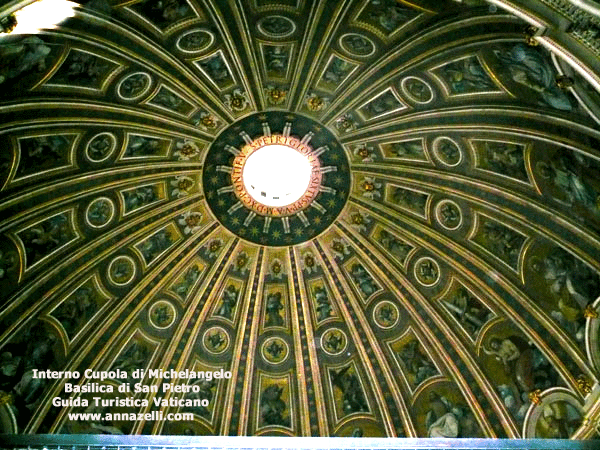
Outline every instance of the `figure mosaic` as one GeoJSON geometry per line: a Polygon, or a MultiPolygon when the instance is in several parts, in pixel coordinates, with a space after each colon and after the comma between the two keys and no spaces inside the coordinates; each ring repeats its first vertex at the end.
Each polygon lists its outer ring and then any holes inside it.
{"type": "Polygon", "coordinates": [[[65,245],[77,237],[69,221],[69,215],[66,213],[61,213],[42,221],[19,233],[18,235],[22,242],[25,250],[27,266],[31,266],[40,260],[48,256],[56,250],[65,245]]]}
{"type": "Polygon", "coordinates": [[[371,0],[363,12],[360,17],[366,19],[380,27],[387,33],[391,33],[418,15],[417,11],[411,8],[401,5],[394,0],[371,0]]]}
{"type": "Polygon", "coordinates": [[[123,191],[121,192],[123,197],[125,213],[128,213],[159,200],[158,190],[156,186],[152,185],[153,186],[144,186],[138,187],[132,190],[123,191]]]}
{"type": "Polygon", "coordinates": [[[192,385],[199,387],[197,391],[187,394],[185,398],[192,400],[208,400],[209,406],[193,406],[183,407],[182,411],[196,414],[207,419],[209,418],[211,413],[210,408],[210,404],[214,398],[217,384],[214,379],[210,380],[202,379],[192,385]]]}
{"type": "Polygon", "coordinates": [[[363,106],[360,110],[367,119],[371,119],[383,115],[390,113],[403,108],[404,106],[389,89],[382,94],[378,96],[363,106]]]}
{"type": "Polygon", "coordinates": [[[523,43],[519,43],[508,49],[496,49],[494,52],[499,60],[503,63],[505,69],[513,81],[525,87],[538,94],[540,103],[559,110],[571,111],[573,107],[570,99],[564,91],[559,88],[555,81],[556,74],[551,64],[542,51],[535,47],[529,46],[523,43]]]}
{"type": "Polygon", "coordinates": [[[100,88],[100,84],[105,74],[116,65],[95,55],[80,51],[74,50],[69,53],[66,60],[50,81],[54,84],[60,84],[77,85],[85,87],[100,88]]]}
{"type": "Polygon", "coordinates": [[[340,331],[336,330],[328,330],[323,336],[323,348],[330,353],[337,354],[341,352],[345,347],[346,343],[346,339],[344,335],[340,331]]]}
{"type": "Polygon", "coordinates": [[[389,151],[392,156],[400,158],[413,158],[424,159],[425,154],[424,153],[423,144],[421,140],[409,140],[411,141],[396,142],[385,145],[385,147],[389,148],[389,151]]]}
{"type": "Polygon", "coordinates": [[[524,181],[528,181],[528,175],[525,167],[524,152],[524,146],[521,144],[493,141],[486,141],[483,145],[484,154],[480,165],[483,169],[490,170],[508,177],[517,178],[524,181]]]}
{"type": "Polygon", "coordinates": [[[543,406],[543,410],[541,415],[537,421],[535,429],[535,437],[545,439],[569,439],[580,426],[583,420],[582,414],[580,410],[571,404],[563,400],[558,400],[543,406]]]}
{"type": "Polygon", "coordinates": [[[0,67],[0,84],[13,79],[18,79],[32,72],[41,72],[46,69],[47,59],[52,49],[41,39],[35,36],[28,36],[14,40],[6,40],[0,44],[0,59],[3,63],[0,67]]]}
{"type": "Polygon", "coordinates": [[[119,87],[119,94],[126,99],[132,99],[137,97],[141,95],[146,89],[150,85],[151,79],[149,75],[145,73],[134,73],[123,80],[119,87]]]}
{"type": "Polygon", "coordinates": [[[348,50],[347,51],[356,56],[367,56],[373,53],[375,49],[374,44],[368,39],[358,34],[348,34],[343,36],[341,40],[342,47],[348,50]]]}
{"type": "Polygon", "coordinates": [[[221,299],[221,303],[219,308],[216,313],[217,316],[220,316],[233,321],[233,317],[237,303],[239,292],[235,285],[231,284],[223,291],[221,299]]]}
{"type": "Polygon", "coordinates": [[[457,205],[448,201],[446,201],[439,206],[439,220],[443,226],[449,229],[455,229],[460,225],[462,217],[461,212],[457,205]]]}
{"type": "MultiPolygon", "coordinates": [[[[542,161],[536,165],[540,176],[551,184],[553,197],[562,204],[582,208],[596,219],[600,218],[600,163],[575,152],[563,148],[556,152],[548,162],[542,161]]],[[[576,208],[574,212],[579,219],[579,213],[576,208]]]]}
{"type": "Polygon", "coordinates": [[[357,285],[364,298],[366,299],[368,298],[379,289],[379,287],[364,267],[360,263],[356,263],[351,266],[350,274],[353,280],[357,285]]]}
{"type": "Polygon", "coordinates": [[[518,264],[521,251],[526,240],[526,237],[512,229],[500,223],[489,221],[484,221],[481,231],[482,238],[480,242],[486,249],[515,269],[518,264]]]}
{"type": "Polygon", "coordinates": [[[109,276],[111,280],[115,283],[120,284],[127,284],[132,280],[135,273],[135,267],[133,263],[129,258],[124,256],[120,256],[115,259],[111,263],[109,267],[109,276]]]}
{"type": "Polygon", "coordinates": [[[114,212],[114,205],[109,199],[105,198],[99,198],[91,202],[86,212],[86,217],[90,224],[97,227],[101,227],[106,225],[111,219],[114,212]]]}
{"type": "Polygon", "coordinates": [[[538,349],[530,345],[523,337],[516,335],[511,335],[504,338],[494,336],[489,339],[487,346],[483,346],[484,353],[493,357],[500,362],[504,370],[506,382],[496,384],[505,404],[516,418],[521,419],[530,403],[529,394],[538,389],[543,390],[558,385],[558,375],[556,371],[538,349]]]}
{"type": "Polygon", "coordinates": [[[52,135],[47,136],[42,136],[23,138],[19,139],[20,155],[19,165],[17,169],[17,177],[25,176],[51,169],[58,168],[69,164],[71,147],[73,140],[73,136],[52,135]]]}
{"type": "Polygon", "coordinates": [[[478,336],[477,335],[485,323],[493,318],[494,314],[488,309],[475,297],[465,288],[461,286],[456,291],[450,298],[443,300],[445,306],[468,334],[474,339],[478,336]]]}
{"type": "Polygon", "coordinates": [[[406,78],[402,85],[408,95],[416,101],[420,103],[426,103],[430,102],[433,98],[433,92],[428,84],[422,80],[414,77],[406,78]]]}
{"type": "Polygon", "coordinates": [[[417,262],[415,269],[415,273],[418,280],[423,284],[428,286],[434,284],[439,280],[440,274],[439,268],[433,260],[429,258],[425,258],[417,262]]]}
{"type": "Polygon", "coordinates": [[[153,261],[162,253],[174,244],[176,239],[171,231],[166,229],[162,229],[149,237],[136,247],[139,249],[147,264],[153,261]]]}
{"type": "Polygon", "coordinates": [[[129,344],[124,351],[122,351],[113,363],[110,369],[112,371],[120,370],[127,373],[127,379],[118,379],[117,381],[124,383],[130,383],[132,384],[140,380],[135,380],[132,376],[134,371],[137,369],[144,369],[148,366],[153,351],[143,342],[135,340],[129,344]]]}
{"type": "Polygon", "coordinates": [[[283,344],[277,339],[272,339],[269,344],[264,347],[265,352],[269,355],[268,359],[272,362],[277,362],[283,358],[284,354],[285,348],[283,344]]]}
{"type": "Polygon", "coordinates": [[[294,24],[288,19],[284,17],[278,16],[270,16],[263,19],[260,23],[260,28],[265,32],[270,35],[275,36],[280,36],[285,35],[291,33],[294,29],[294,24]]]}
{"type": "Polygon", "coordinates": [[[442,138],[435,142],[435,151],[436,155],[444,164],[449,165],[455,165],[460,162],[462,157],[461,152],[459,148],[456,143],[449,139],[445,138],[442,138]]]}
{"type": "MultiPolygon", "coordinates": [[[[572,79],[574,80],[575,84],[574,88],[575,90],[586,105],[600,105],[600,93],[587,79],[582,76],[577,72],[572,74],[572,79]]],[[[598,121],[598,115],[596,112],[595,116],[598,121]]]]}
{"type": "Polygon", "coordinates": [[[377,242],[384,247],[383,248],[389,252],[403,264],[411,250],[414,248],[413,246],[401,241],[387,231],[383,229],[378,232],[377,242]]]}
{"type": "Polygon", "coordinates": [[[36,323],[14,341],[3,346],[0,352],[0,389],[12,396],[12,412],[15,416],[19,428],[25,427],[42,400],[44,392],[48,384],[46,379],[33,376],[33,370],[44,371],[50,369],[56,369],[54,348],[58,340],[56,336],[43,327],[40,323],[36,323]]]}
{"type": "Polygon", "coordinates": [[[213,82],[219,86],[223,86],[233,82],[232,76],[226,63],[221,53],[217,53],[202,60],[197,63],[207,76],[213,80],[213,82]]]}
{"type": "Polygon", "coordinates": [[[290,48],[282,45],[270,45],[264,47],[265,66],[266,66],[267,73],[280,77],[284,77],[287,73],[290,56],[290,48]]]}
{"type": "Polygon", "coordinates": [[[135,9],[149,20],[156,26],[161,29],[167,28],[167,27],[184,18],[193,16],[193,13],[188,3],[184,0],[146,0],[135,5],[135,9]]]}
{"type": "Polygon", "coordinates": [[[7,278],[12,274],[16,272],[19,264],[17,253],[12,251],[0,250],[0,280],[7,278]]]}
{"type": "Polygon", "coordinates": [[[98,310],[102,302],[102,300],[94,288],[88,283],[79,287],[60,304],[52,313],[52,314],[62,325],[69,339],[72,340],[75,336],[90,320],[98,310]]]}
{"type": "Polygon", "coordinates": [[[471,438],[480,436],[479,427],[475,418],[471,411],[464,405],[454,403],[446,397],[439,394],[435,391],[429,392],[429,409],[425,418],[425,422],[428,432],[428,437],[433,438],[471,438]]]}
{"type": "Polygon", "coordinates": [[[188,269],[183,276],[173,287],[173,291],[182,299],[186,299],[191,289],[199,278],[201,273],[200,268],[198,264],[195,264],[188,269]]]}
{"type": "Polygon", "coordinates": [[[398,350],[398,357],[404,369],[407,380],[413,390],[417,387],[424,381],[429,378],[439,374],[438,370],[424,350],[422,345],[417,339],[413,337],[398,350]]]}
{"type": "Polygon", "coordinates": [[[425,207],[428,199],[428,195],[414,191],[398,187],[393,190],[391,201],[396,205],[423,215],[425,214],[425,207]]]}
{"type": "Polygon", "coordinates": [[[136,135],[130,137],[124,156],[129,157],[154,156],[160,155],[162,148],[160,139],[136,135]]]}
{"type": "Polygon", "coordinates": [[[489,91],[497,91],[498,89],[487,72],[482,66],[477,57],[472,56],[445,65],[439,69],[439,73],[449,87],[450,93],[455,95],[475,93],[489,91]]]}
{"type": "Polygon", "coordinates": [[[374,316],[376,323],[380,326],[384,328],[388,328],[394,325],[398,318],[398,311],[396,307],[392,304],[384,301],[377,306],[374,312],[374,316]]]}
{"type": "Polygon", "coordinates": [[[262,391],[260,395],[260,412],[261,424],[265,426],[272,425],[277,426],[290,427],[290,419],[286,414],[287,406],[284,400],[281,398],[285,388],[276,384],[271,384],[262,391]]]}
{"type": "Polygon", "coordinates": [[[338,370],[329,370],[330,379],[333,387],[341,392],[342,399],[340,412],[345,416],[354,413],[370,411],[367,403],[362,386],[357,375],[351,365],[349,365],[338,370]]]}
{"type": "Polygon", "coordinates": [[[175,311],[173,307],[168,303],[163,301],[155,305],[151,308],[150,313],[151,323],[159,328],[165,328],[171,325],[175,318],[175,311]]]}
{"type": "Polygon", "coordinates": [[[323,73],[321,81],[326,84],[334,85],[336,88],[342,83],[343,83],[356,66],[355,64],[334,56],[323,73]]]}
{"type": "Polygon", "coordinates": [[[161,87],[157,94],[152,98],[151,103],[162,107],[178,113],[184,113],[192,107],[179,96],[168,89],[161,87]]]}
{"type": "Polygon", "coordinates": [[[267,296],[265,311],[266,313],[265,327],[273,326],[284,326],[284,317],[282,316],[282,312],[284,308],[281,292],[277,292],[273,293],[269,293],[267,296]]]}
{"type": "Polygon", "coordinates": [[[208,46],[212,39],[210,33],[206,31],[202,30],[195,30],[184,35],[180,38],[178,42],[178,46],[185,51],[193,52],[194,51],[200,51],[208,46]]]}
{"type": "Polygon", "coordinates": [[[205,339],[205,343],[212,351],[220,353],[225,349],[228,343],[228,339],[226,334],[220,329],[216,329],[211,332],[208,332],[205,339]]]}
{"type": "Polygon", "coordinates": [[[102,133],[95,136],[89,143],[87,149],[87,154],[90,159],[94,162],[102,161],[107,158],[110,153],[114,149],[116,141],[110,134],[106,133],[102,133]]]}
{"type": "Polygon", "coordinates": [[[600,292],[600,276],[586,264],[561,248],[556,247],[544,258],[542,270],[545,282],[551,294],[554,307],[550,314],[579,342],[583,341],[585,330],[585,311],[595,300],[600,292]]]}

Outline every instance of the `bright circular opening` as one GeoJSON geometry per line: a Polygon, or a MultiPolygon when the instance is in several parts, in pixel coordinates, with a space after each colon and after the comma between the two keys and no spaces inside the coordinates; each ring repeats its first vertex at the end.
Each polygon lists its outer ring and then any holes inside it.
{"type": "Polygon", "coordinates": [[[273,144],[264,146],[253,153],[247,158],[242,172],[244,186],[253,199],[265,205],[274,207],[287,205],[293,203],[302,197],[309,185],[312,171],[312,166],[307,157],[292,148],[282,145],[273,144]]]}

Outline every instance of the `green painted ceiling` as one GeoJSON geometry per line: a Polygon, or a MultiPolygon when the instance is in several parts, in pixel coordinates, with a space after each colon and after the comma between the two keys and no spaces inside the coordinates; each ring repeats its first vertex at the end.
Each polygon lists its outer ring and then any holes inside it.
{"type": "MultiPolygon", "coordinates": [[[[153,0],[124,2],[92,0],[60,27],[31,36],[0,37],[0,424],[2,432],[331,436],[594,437],[600,412],[598,297],[600,293],[600,77],[596,18],[583,24],[558,0],[431,1],[353,0],[153,0]],[[227,187],[228,145],[239,149],[242,130],[252,139],[261,135],[264,121],[280,134],[287,121],[295,138],[315,131],[315,144],[329,146],[320,163],[340,169],[324,175],[332,191],[319,194],[324,212],[314,208],[285,225],[278,217],[266,228],[264,218],[231,208],[232,194],[217,189],[227,187]],[[198,383],[207,408],[161,407],[162,412],[193,412],[192,421],[69,421],[70,412],[148,412],[156,408],[54,407],[51,398],[65,397],[62,380],[33,380],[32,370],[86,370],[124,369],[230,370],[233,378],[198,383]]],[[[114,379],[102,382],[117,387],[128,380],[114,379]]]]}

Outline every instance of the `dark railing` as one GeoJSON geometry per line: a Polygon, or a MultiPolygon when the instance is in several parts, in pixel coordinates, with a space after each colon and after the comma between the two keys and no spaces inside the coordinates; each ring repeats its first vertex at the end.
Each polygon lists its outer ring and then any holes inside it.
{"type": "Polygon", "coordinates": [[[358,449],[438,450],[443,449],[470,450],[518,450],[600,450],[600,440],[578,441],[572,440],[512,439],[422,439],[352,438],[320,438],[250,437],[154,436],[75,435],[0,435],[0,449],[61,450],[212,450],[239,449],[247,450],[256,449],[321,449],[325,450],[358,449]]]}

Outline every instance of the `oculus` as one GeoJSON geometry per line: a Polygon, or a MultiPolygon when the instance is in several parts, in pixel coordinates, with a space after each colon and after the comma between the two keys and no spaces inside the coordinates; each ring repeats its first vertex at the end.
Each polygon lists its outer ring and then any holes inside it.
{"type": "Polygon", "coordinates": [[[249,208],[262,215],[281,216],[293,214],[305,208],[317,194],[320,185],[321,177],[319,160],[313,153],[311,148],[294,137],[279,135],[261,137],[243,148],[233,163],[232,181],[236,195],[249,208]]]}
{"type": "Polygon", "coordinates": [[[268,206],[283,206],[294,202],[303,196],[311,181],[312,165],[306,157],[293,149],[284,145],[272,144],[261,148],[255,152],[247,159],[242,173],[244,186],[254,199],[268,206]]]}
{"type": "Polygon", "coordinates": [[[285,17],[277,15],[273,15],[264,18],[259,22],[258,27],[259,31],[264,35],[269,37],[276,38],[286,37],[292,35],[296,29],[295,23],[289,19],[285,17]]]}
{"type": "Polygon", "coordinates": [[[224,129],[210,146],[203,162],[202,182],[206,200],[212,212],[222,225],[239,237],[261,245],[286,246],[308,241],[326,230],[337,218],[346,204],[350,189],[350,168],[347,154],[337,139],[329,129],[316,121],[298,114],[269,111],[246,116],[224,129]]]}
{"type": "Polygon", "coordinates": [[[38,33],[42,30],[53,29],[59,24],[68,18],[75,15],[75,9],[79,4],[66,0],[39,0],[30,3],[15,12],[16,25],[6,33],[0,32],[0,36],[8,33],[25,35],[38,33]]]}

